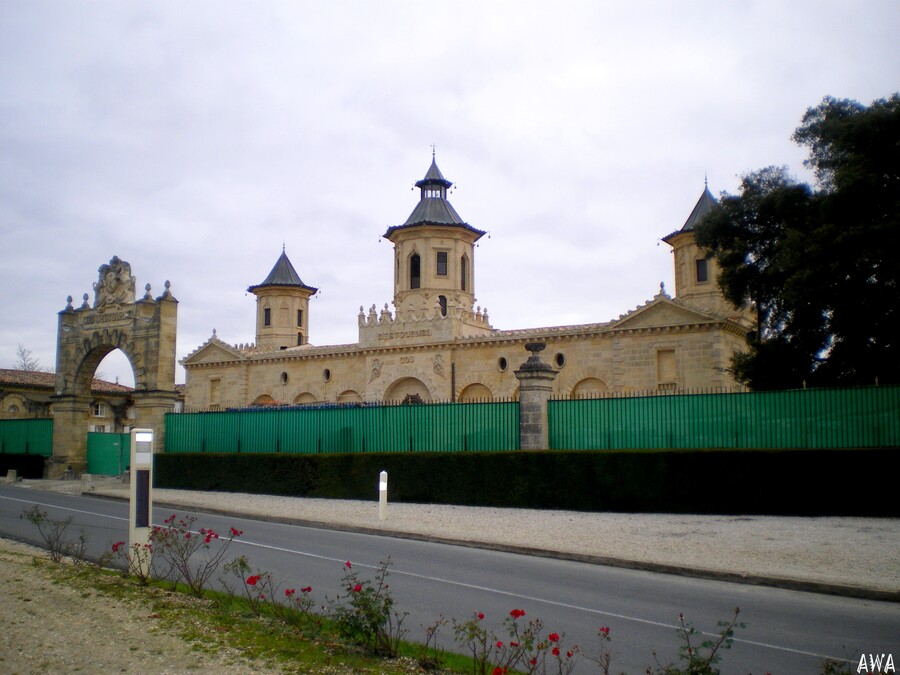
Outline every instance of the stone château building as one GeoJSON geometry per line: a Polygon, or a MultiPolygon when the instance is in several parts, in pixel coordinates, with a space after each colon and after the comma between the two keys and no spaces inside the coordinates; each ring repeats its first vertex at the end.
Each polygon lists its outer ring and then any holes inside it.
{"type": "MultiPolygon", "coordinates": [[[[0,369],[0,420],[48,418],[52,417],[53,398],[56,390],[56,374],[51,372],[0,369]]],[[[83,420],[84,431],[99,432],[120,432],[132,424],[133,388],[95,378],[91,380],[89,409],[83,420]]]]}
{"type": "Polygon", "coordinates": [[[283,250],[267,279],[247,289],[257,297],[255,345],[230,345],[214,335],[181,362],[186,370],[185,405],[187,409],[232,407],[252,404],[380,401],[487,400],[518,397],[515,371],[526,358],[525,342],[541,341],[547,344],[543,357],[558,371],[553,390],[557,396],[580,397],[639,391],[667,391],[734,387],[735,383],[726,370],[734,353],[743,349],[751,323],[746,312],[729,305],[718,290],[716,264],[696,247],[693,229],[716,202],[706,187],[684,226],[662,239],[673,248],[675,268],[675,297],[670,297],[661,285],[659,293],[643,305],[613,320],[598,323],[503,331],[492,326],[487,311],[473,305],[476,276],[475,243],[486,233],[464,222],[446,198],[450,185],[433,161],[425,177],[416,183],[422,195],[404,224],[388,228],[383,236],[394,245],[393,275],[394,287],[393,307],[360,309],[358,320],[359,339],[355,344],[316,346],[309,343],[309,299],[318,289],[303,282],[283,250]]]}

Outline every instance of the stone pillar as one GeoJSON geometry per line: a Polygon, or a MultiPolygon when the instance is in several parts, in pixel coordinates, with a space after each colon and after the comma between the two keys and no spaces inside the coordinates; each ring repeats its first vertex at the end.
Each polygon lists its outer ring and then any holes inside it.
{"type": "Polygon", "coordinates": [[[63,477],[70,466],[74,476],[79,476],[87,470],[87,434],[89,427],[91,398],[71,395],[53,397],[53,429],[52,454],[47,464],[46,477],[50,479],[58,479],[63,477]]]}
{"type": "Polygon", "coordinates": [[[525,343],[525,347],[532,355],[514,373],[520,383],[519,396],[520,422],[520,449],[525,450],[549,450],[548,421],[548,401],[552,393],[553,383],[558,374],[552,367],[541,360],[539,354],[546,346],[544,342],[525,343]]]}
{"type": "Polygon", "coordinates": [[[137,392],[133,393],[135,416],[133,428],[152,429],[154,436],[154,453],[163,453],[165,445],[165,417],[166,413],[174,412],[175,404],[177,397],[174,392],[156,391],[158,392],[137,392]]]}

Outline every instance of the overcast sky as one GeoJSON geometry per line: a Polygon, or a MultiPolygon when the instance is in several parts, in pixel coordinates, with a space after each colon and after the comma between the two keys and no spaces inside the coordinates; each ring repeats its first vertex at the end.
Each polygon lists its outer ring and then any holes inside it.
{"type": "MultiPolygon", "coordinates": [[[[264,280],[284,247],[304,282],[321,290],[310,306],[310,342],[320,345],[356,342],[358,308],[392,300],[392,246],[380,237],[389,226],[403,224],[419,198],[411,186],[427,172],[434,143],[439,168],[456,185],[449,199],[466,222],[488,232],[475,252],[475,292],[497,329],[608,321],[653,297],[662,281],[674,293],[670,247],[658,240],[683,224],[708,180],[712,192],[736,192],[741,173],[784,163],[805,180],[804,152],[789,141],[804,112],[827,95],[869,103],[900,89],[900,5],[896,1],[646,2],[413,2],[63,1],[0,0],[0,367],[15,367],[18,344],[54,370],[58,313],[72,294],[78,304],[113,254],[130,262],[140,292],[148,282],[157,297],[168,279],[179,303],[177,357],[182,359],[216,332],[230,344],[255,340],[255,297],[245,289],[264,280]]],[[[126,362],[122,358],[100,365],[106,378],[134,384],[126,362]]]]}

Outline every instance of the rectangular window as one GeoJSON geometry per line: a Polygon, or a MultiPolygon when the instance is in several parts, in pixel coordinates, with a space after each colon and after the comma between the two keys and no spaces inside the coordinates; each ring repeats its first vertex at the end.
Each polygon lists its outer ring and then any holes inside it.
{"type": "Polygon", "coordinates": [[[448,272],[448,253],[445,251],[438,251],[437,254],[437,261],[436,274],[439,276],[447,276],[448,272]]]}
{"type": "Polygon", "coordinates": [[[216,405],[220,403],[220,391],[221,379],[211,379],[209,382],[210,397],[209,401],[211,406],[216,405]]]}
{"type": "Polygon", "coordinates": [[[270,326],[271,324],[271,309],[269,308],[264,308],[264,318],[263,325],[266,326],[270,326]]]}
{"type": "Polygon", "coordinates": [[[303,310],[298,308],[297,313],[297,325],[298,327],[302,327],[303,323],[303,310]]]}
{"type": "Polygon", "coordinates": [[[706,258],[696,260],[696,282],[708,282],[708,262],[706,258]]]}
{"type": "Polygon", "coordinates": [[[105,410],[105,404],[101,402],[95,402],[93,405],[93,416],[98,417],[103,417],[106,415],[105,410]]]}
{"type": "Polygon", "coordinates": [[[460,287],[462,291],[467,291],[467,281],[468,269],[467,260],[465,256],[463,256],[460,261],[460,287]]]}

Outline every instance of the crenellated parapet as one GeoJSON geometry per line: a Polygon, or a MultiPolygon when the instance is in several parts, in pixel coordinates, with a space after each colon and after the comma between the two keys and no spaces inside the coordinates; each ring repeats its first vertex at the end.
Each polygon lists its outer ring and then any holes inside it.
{"type": "Polygon", "coordinates": [[[390,347],[401,345],[447,342],[459,338],[492,334],[488,311],[479,307],[472,309],[450,304],[443,306],[439,304],[419,308],[399,309],[392,313],[386,302],[381,310],[377,310],[374,304],[366,312],[361,305],[358,316],[359,336],[359,344],[361,348],[390,347]]]}

